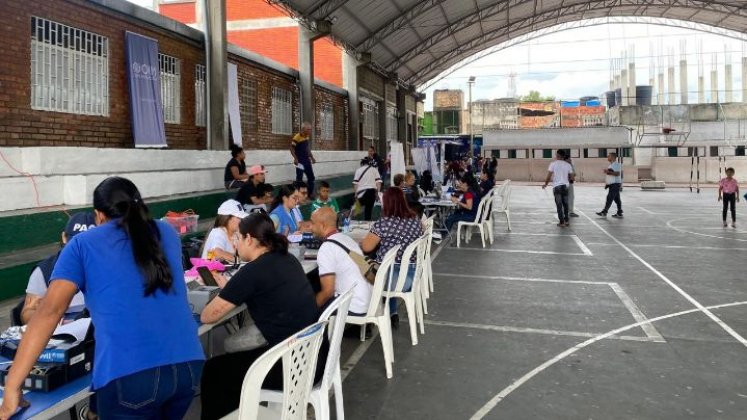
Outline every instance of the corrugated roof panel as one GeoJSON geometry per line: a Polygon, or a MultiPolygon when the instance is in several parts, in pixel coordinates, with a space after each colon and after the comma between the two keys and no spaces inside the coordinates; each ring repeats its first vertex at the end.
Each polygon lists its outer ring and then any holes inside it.
{"type": "Polygon", "coordinates": [[[475,5],[473,1],[457,0],[447,0],[441,4],[441,8],[442,6],[446,13],[446,20],[453,22],[457,20],[462,17],[476,13],[475,5]]]}

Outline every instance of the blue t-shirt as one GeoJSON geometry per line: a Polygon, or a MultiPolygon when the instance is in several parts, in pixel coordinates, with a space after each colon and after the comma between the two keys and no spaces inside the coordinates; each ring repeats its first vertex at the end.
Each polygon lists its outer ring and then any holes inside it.
{"type": "Polygon", "coordinates": [[[73,281],[83,293],[94,324],[96,345],[93,374],[93,389],[99,389],[113,380],[150,368],[195,360],[204,360],[204,353],[198,338],[197,325],[188,303],[181,259],[181,246],[179,238],[172,227],[160,221],[156,222],[160,231],[162,247],[173,277],[173,288],[166,294],[159,289],[148,297],[144,297],[144,278],[134,259],[131,241],[115,219],[89,231],[76,235],[63,249],[52,273],[52,281],[61,279],[73,281]]]}
{"type": "Polygon", "coordinates": [[[283,205],[278,205],[270,214],[271,219],[277,224],[276,232],[285,235],[291,234],[298,231],[297,223],[295,217],[291,213],[287,211],[283,205]]]}

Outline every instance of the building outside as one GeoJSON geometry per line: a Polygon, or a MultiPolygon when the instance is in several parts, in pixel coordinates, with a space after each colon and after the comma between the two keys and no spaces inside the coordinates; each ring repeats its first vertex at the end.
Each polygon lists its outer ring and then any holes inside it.
{"type": "MultiPolygon", "coordinates": [[[[298,69],[298,40],[299,24],[283,10],[263,0],[226,0],[227,30],[227,38],[228,42],[271,59],[294,69],[298,69]]],[[[339,87],[343,87],[343,73],[342,50],[327,38],[322,38],[314,42],[314,57],[315,77],[339,87]]],[[[170,18],[197,28],[202,28],[204,13],[201,9],[201,2],[192,0],[158,0],[154,5],[159,13],[170,18]]]]}

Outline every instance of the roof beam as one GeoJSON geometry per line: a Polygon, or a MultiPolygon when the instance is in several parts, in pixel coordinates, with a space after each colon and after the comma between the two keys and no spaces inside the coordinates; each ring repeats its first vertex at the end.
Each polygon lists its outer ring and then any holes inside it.
{"type": "MultiPolygon", "coordinates": [[[[581,14],[586,11],[613,10],[617,7],[626,6],[671,6],[692,9],[699,9],[723,13],[728,12],[741,14],[738,7],[730,7],[722,3],[716,3],[704,0],[599,0],[564,6],[563,5],[543,11],[540,15],[545,21],[575,13],[581,14]]],[[[454,33],[465,29],[477,22],[475,13],[465,16],[453,22],[449,27],[437,29],[425,42],[402,53],[398,59],[384,65],[389,71],[396,71],[404,63],[422,54],[454,33]]],[[[509,0],[494,5],[484,10],[482,15],[482,19],[489,19],[518,5],[528,3],[528,0],[509,0]]],[[[501,36],[511,33],[516,25],[528,20],[521,19],[511,22],[507,22],[500,28],[493,31],[501,34],[501,36]]],[[[444,61],[440,58],[430,63],[426,67],[442,65],[444,61]]],[[[451,52],[463,53],[465,49],[463,44],[451,52]]],[[[420,79],[419,74],[413,74],[406,80],[413,80],[420,79]]],[[[475,40],[483,37],[481,35],[468,41],[468,45],[473,45],[475,40]]],[[[537,15],[528,19],[537,22],[537,15]]],[[[488,34],[488,38],[494,37],[488,34]]],[[[466,48],[467,52],[472,48],[466,48]]]]}
{"type": "Polygon", "coordinates": [[[373,31],[373,35],[354,47],[359,51],[368,51],[374,46],[393,33],[401,29],[411,22],[411,19],[429,8],[436,6],[447,0],[425,0],[414,4],[414,5],[408,9],[403,11],[401,14],[373,31]]]}
{"type": "MultiPolygon", "coordinates": [[[[471,51],[491,41],[517,31],[526,31],[550,21],[561,23],[560,18],[571,16],[585,11],[612,10],[616,6],[647,4],[661,6],[663,2],[669,4],[676,3],[680,8],[684,4],[689,4],[689,8],[697,7],[706,9],[712,2],[694,0],[687,2],[683,0],[609,0],[595,2],[579,3],[568,6],[549,9],[538,15],[529,17],[505,24],[491,33],[487,37],[479,36],[473,37],[458,48],[437,56],[437,60],[432,61],[405,80],[409,83],[416,84],[422,82],[440,67],[442,67],[455,58],[473,54],[471,51]]],[[[403,55],[403,60],[406,56],[408,60],[421,54],[422,50],[416,48],[411,50],[403,55]]],[[[434,38],[429,39],[429,49],[447,37],[439,36],[437,42],[433,42],[434,38]]],[[[386,66],[390,71],[396,71],[396,65],[386,66]]],[[[717,9],[722,7],[725,5],[718,5],[717,9]]],[[[716,11],[723,13],[723,9],[716,11]]],[[[746,17],[745,13],[740,13],[746,17]]]]}

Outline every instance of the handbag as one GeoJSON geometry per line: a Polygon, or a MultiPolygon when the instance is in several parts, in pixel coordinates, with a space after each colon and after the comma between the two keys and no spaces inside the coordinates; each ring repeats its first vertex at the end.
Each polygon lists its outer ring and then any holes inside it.
{"type": "Polygon", "coordinates": [[[354,252],[339,242],[328,238],[325,242],[330,242],[337,245],[347,253],[358,267],[362,275],[369,283],[374,284],[377,272],[381,264],[370,258],[354,252]]]}

